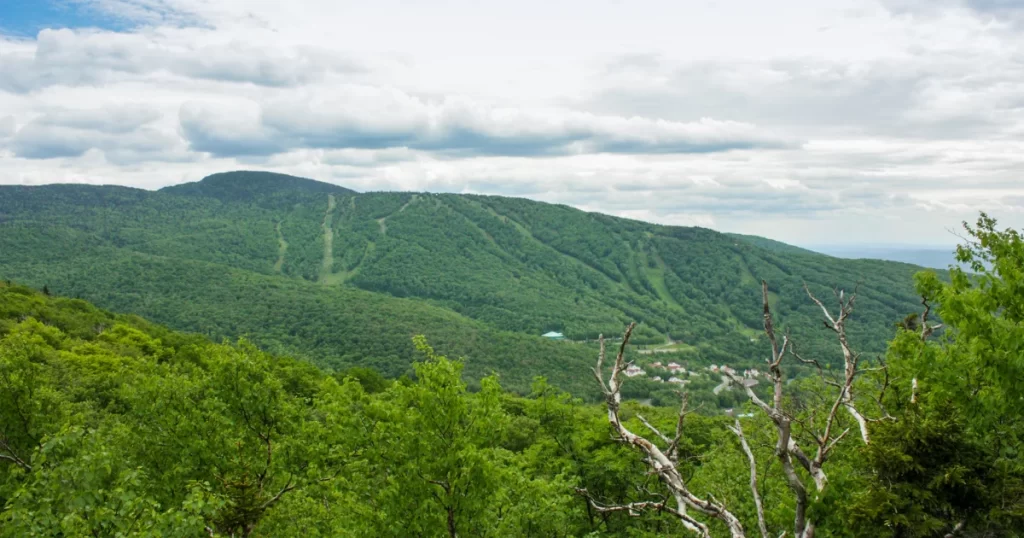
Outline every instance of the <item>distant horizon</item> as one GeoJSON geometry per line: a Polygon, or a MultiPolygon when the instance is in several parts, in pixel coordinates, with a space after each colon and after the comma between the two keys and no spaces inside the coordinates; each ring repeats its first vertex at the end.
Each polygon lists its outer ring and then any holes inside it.
{"type": "Polygon", "coordinates": [[[803,247],[818,253],[840,258],[851,259],[876,259],[913,264],[928,268],[939,269],[945,269],[952,265],[960,265],[955,258],[956,245],[945,246],[931,245],[869,245],[840,245],[809,247],[803,247]]]}
{"type": "Polygon", "coordinates": [[[837,249],[868,249],[889,250],[906,249],[908,248],[929,251],[943,250],[948,249],[952,251],[960,244],[954,242],[949,244],[931,243],[849,243],[793,245],[806,249],[813,250],[821,248],[826,249],[832,248],[837,249]]]}

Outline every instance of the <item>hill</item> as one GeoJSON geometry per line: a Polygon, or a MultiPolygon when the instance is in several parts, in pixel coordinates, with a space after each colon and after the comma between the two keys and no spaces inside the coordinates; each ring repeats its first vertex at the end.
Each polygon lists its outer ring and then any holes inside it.
{"type": "Polygon", "coordinates": [[[200,181],[167,187],[163,191],[180,195],[214,198],[224,202],[262,202],[273,201],[284,203],[290,198],[304,194],[355,194],[352,190],[331,184],[285,174],[256,171],[236,171],[213,174],[200,181]]]}
{"type": "Polygon", "coordinates": [[[859,288],[860,300],[849,335],[863,351],[881,351],[895,322],[919,307],[910,282],[915,266],[868,260],[841,260],[758,238],[732,236],[705,229],[655,225],[521,199],[490,196],[419,193],[357,193],[341,187],[290,176],[245,172],[213,175],[201,181],[154,192],[128,188],[61,185],[0,188],[0,253],[0,276],[93,301],[103,307],[141,314],[173,327],[219,337],[248,334],[271,351],[295,353],[331,367],[366,362],[394,375],[407,369],[413,352],[408,336],[423,332],[446,354],[467,356],[467,374],[501,371],[506,387],[523,391],[534,374],[544,374],[563,387],[582,390],[587,382],[574,380],[594,351],[583,345],[549,343],[535,336],[554,329],[577,341],[619,332],[628,321],[638,321],[637,343],[674,342],[693,358],[709,362],[756,362],[762,353],[758,280],[767,278],[778,317],[809,353],[830,361],[837,351],[819,324],[820,313],[802,291],[804,281],[823,298],[834,287],[859,288]]]}
{"type": "MultiPolygon", "coordinates": [[[[569,460],[549,448],[554,443],[540,425],[547,408],[570,413],[588,427],[601,424],[599,407],[570,405],[555,393],[540,401],[511,397],[491,378],[484,389],[470,394],[458,378],[463,363],[450,361],[421,345],[416,381],[391,382],[372,375],[331,375],[300,360],[263,353],[247,342],[215,344],[199,336],[175,332],[135,316],[112,314],[81,300],[49,296],[22,286],[0,284],[0,537],[47,536],[153,536],[182,538],[200,536],[406,536],[409,528],[423,529],[422,536],[438,536],[448,520],[470,529],[486,520],[491,536],[534,536],[555,525],[558,535],[581,535],[592,530],[571,488],[575,482],[614,489],[612,495],[625,495],[632,481],[585,481],[550,471],[547,464],[569,460]],[[432,482],[459,480],[456,492],[438,499],[432,482]],[[486,465],[485,472],[466,462],[467,456],[486,465]],[[548,509],[536,516],[539,498],[544,498],[548,509]],[[495,474],[504,480],[480,479],[495,474]]],[[[627,467],[632,458],[597,429],[577,428],[595,440],[585,448],[606,449],[627,467]]]]}
{"type": "MultiPolygon", "coordinates": [[[[243,339],[221,345],[199,335],[174,331],[134,315],[114,314],[81,300],[57,296],[0,281],[0,538],[31,536],[409,536],[558,536],[657,537],[680,528],[678,511],[654,500],[670,494],[651,474],[687,477],[685,494],[711,500],[718,511],[692,510],[689,521],[708,528],[707,536],[752,536],[752,529],[813,528],[818,535],[903,536],[921,529],[963,529],[963,536],[1018,536],[1021,529],[1021,467],[1015,458],[1021,421],[1015,362],[1022,338],[1021,280],[1024,248],[1016,231],[996,232],[983,218],[967,256],[991,260],[996,268],[975,277],[956,271],[948,285],[929,275],[919,281],[946,320],[948,338],[924,339],[918,330],[900,330],[891,342],[886,376],[862,372],[856,404],[871,419],[861,441],[856,420],[839,408],[847,392],[814,375],[785,384],[781,411],[793,420],[776,423],[757,409],[752,417],[718,415],[694,400],[681,429],[679,410],[633,402],[589,405],[537,379],[527,397],[505,393],[499,379],[486,377],[473,392],[459,378],[470,363],[447,359],[418,337],[414,379],[387,380],[364,367],[329,373],[304,361],[264,352],[243,339]],[[835,505],[828,510],[801,510],[813,477],[772,463],[797,453],[799,446],[828,446],[810,465],[827,464],[827,480],[815,496],[835,505]],[[645,461],[643,452],[671,461],[667,468],[645,461]],[[885,384],[888,388],[875,410],[873,393],[885,384]],[[754,476],[764,495],[748,495],[754,476]],[[621,442],[640,431],[646,441],[621,442]],[[600,514],[601,505],[627,507],[600,514]],[[673,439],[658,433],[679,428],[673,439]]],[[[309,305],[306,288],[327,296],[316,316],[343,309],[359,321],[377,315],[396,325],[437,315],[440,323],[474,330],[519,353],[506,368],[534,355],[549,358],[579,346],[530,347],[531,337],[504,334],[452,313],[427,312],[423,302],[297,279],[261,276],[209,262],[182,261],[135,253],[108,266],[102,262],[123,252],[86,246],[100,270],[76,276],[102,283],[118,277],[125,289],[158,303],[176,297],[171,307],[187,322],[192,304],[224,308],[198,314],[220,323],[266,322],[291,313],[285,302],[309,305]],[[231,298],[247,284],[266,292],[263,305],[231,298]],[[173,290],[175,272],[186,272],[194,289],[173,290]]],[[[75,252],[80,238],[70,234],[48,238],[49,246],[75,252]]]]}

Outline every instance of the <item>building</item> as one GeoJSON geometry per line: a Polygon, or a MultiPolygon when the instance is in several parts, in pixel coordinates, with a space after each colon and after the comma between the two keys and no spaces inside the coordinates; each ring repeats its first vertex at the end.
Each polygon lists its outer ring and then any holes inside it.
{"type": "Polygon", "coordinates": [[[645,371],[639,367],[633,364],[631,364],[625,369],[624,373],[629,377],[633,377],[641,375],[646,375],[645,371]]]}
{"type": "Polygon", "coordinates": [[[565,336],[561,333],[552,331],[544,334],[541,336],[554,340],[564,340],[565,336]]]}

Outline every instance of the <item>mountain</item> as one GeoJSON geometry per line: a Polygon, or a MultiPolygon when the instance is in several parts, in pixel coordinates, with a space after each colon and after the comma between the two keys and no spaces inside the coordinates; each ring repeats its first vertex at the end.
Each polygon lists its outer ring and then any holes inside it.
{"type": "Polygon", "coordinates": [[[762,237],[742,234],[731,233],[727,235],[781,255],[791,254],[804,255],[812,255],[820,252],[791,245],[778,241],[762,237]]]}
{"type": "Polygon", "coordinates": [[[316,194],[355,194],[355,191],[335,185],[304,178],[283,174],[258,171],[236,171],[210,175],[199,182],[187,183],[164,188],[164,192],[187,196],[192,196],[214,198],[223,202],[264,203],[271,201],[286,203],[289,199],[300,201],[303,195],[316,194]]]}
{"type": "Polygon", "coordinates": [[[104,308],[139,314],[169,326],[218,338],[247,334],[271,352],[301,355],[330,368],[366,363],[394,376],[408,371],[413,352],[410,336],[423,332],[442,353],[466,356],[469,378],[497,370],[508,388],[524,391],[535,374],[571,390],[586,392],[594,349],[589,345],[546,341],[537,335],[556,330],[577,341],[618,334],[627,322],[638,321],[637,344],[667,343],[696,361],[758,363],[765,350],[759,338],[761,319],[759,279],[767,279],[780,324],[791,331],[807,353],[830,361],[838,350],[820,324],[821,314],[802,291],[804,282],[830,304],[832,287],[859,288],[858,309],[850,329],[850,339],[864,351],[879,352],[891,335],[893,323],[918,308],[910,280],[917,267],[880,261],[838,259],[760,238],[722,234],[708,229],[656,225],[517,198],[455,194],[359,192],[307,179],[255,172],[230,172],[154,192],[120,187],[68,185],[0,188],[0,276],[91,301],[104,308]]]}

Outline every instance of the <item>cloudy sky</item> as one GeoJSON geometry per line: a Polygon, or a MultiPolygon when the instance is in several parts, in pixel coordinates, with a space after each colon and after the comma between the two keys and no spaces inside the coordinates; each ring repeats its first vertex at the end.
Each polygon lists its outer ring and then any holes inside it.
{"type": "Polygon", "coordinates": [[[958,241],[949,231],[984,209],[1007,225],[1024,228],[1024,0],[718,0],[714,1],[584,0],[373,0],[0,0],[0,184],[101,183],[157,188],[232,169],[260,169],[291,173],[364,190],[470,192],[521,196],[644,220],[757,234],[803,245],[863,243],[949,245],[958,241]]]}

